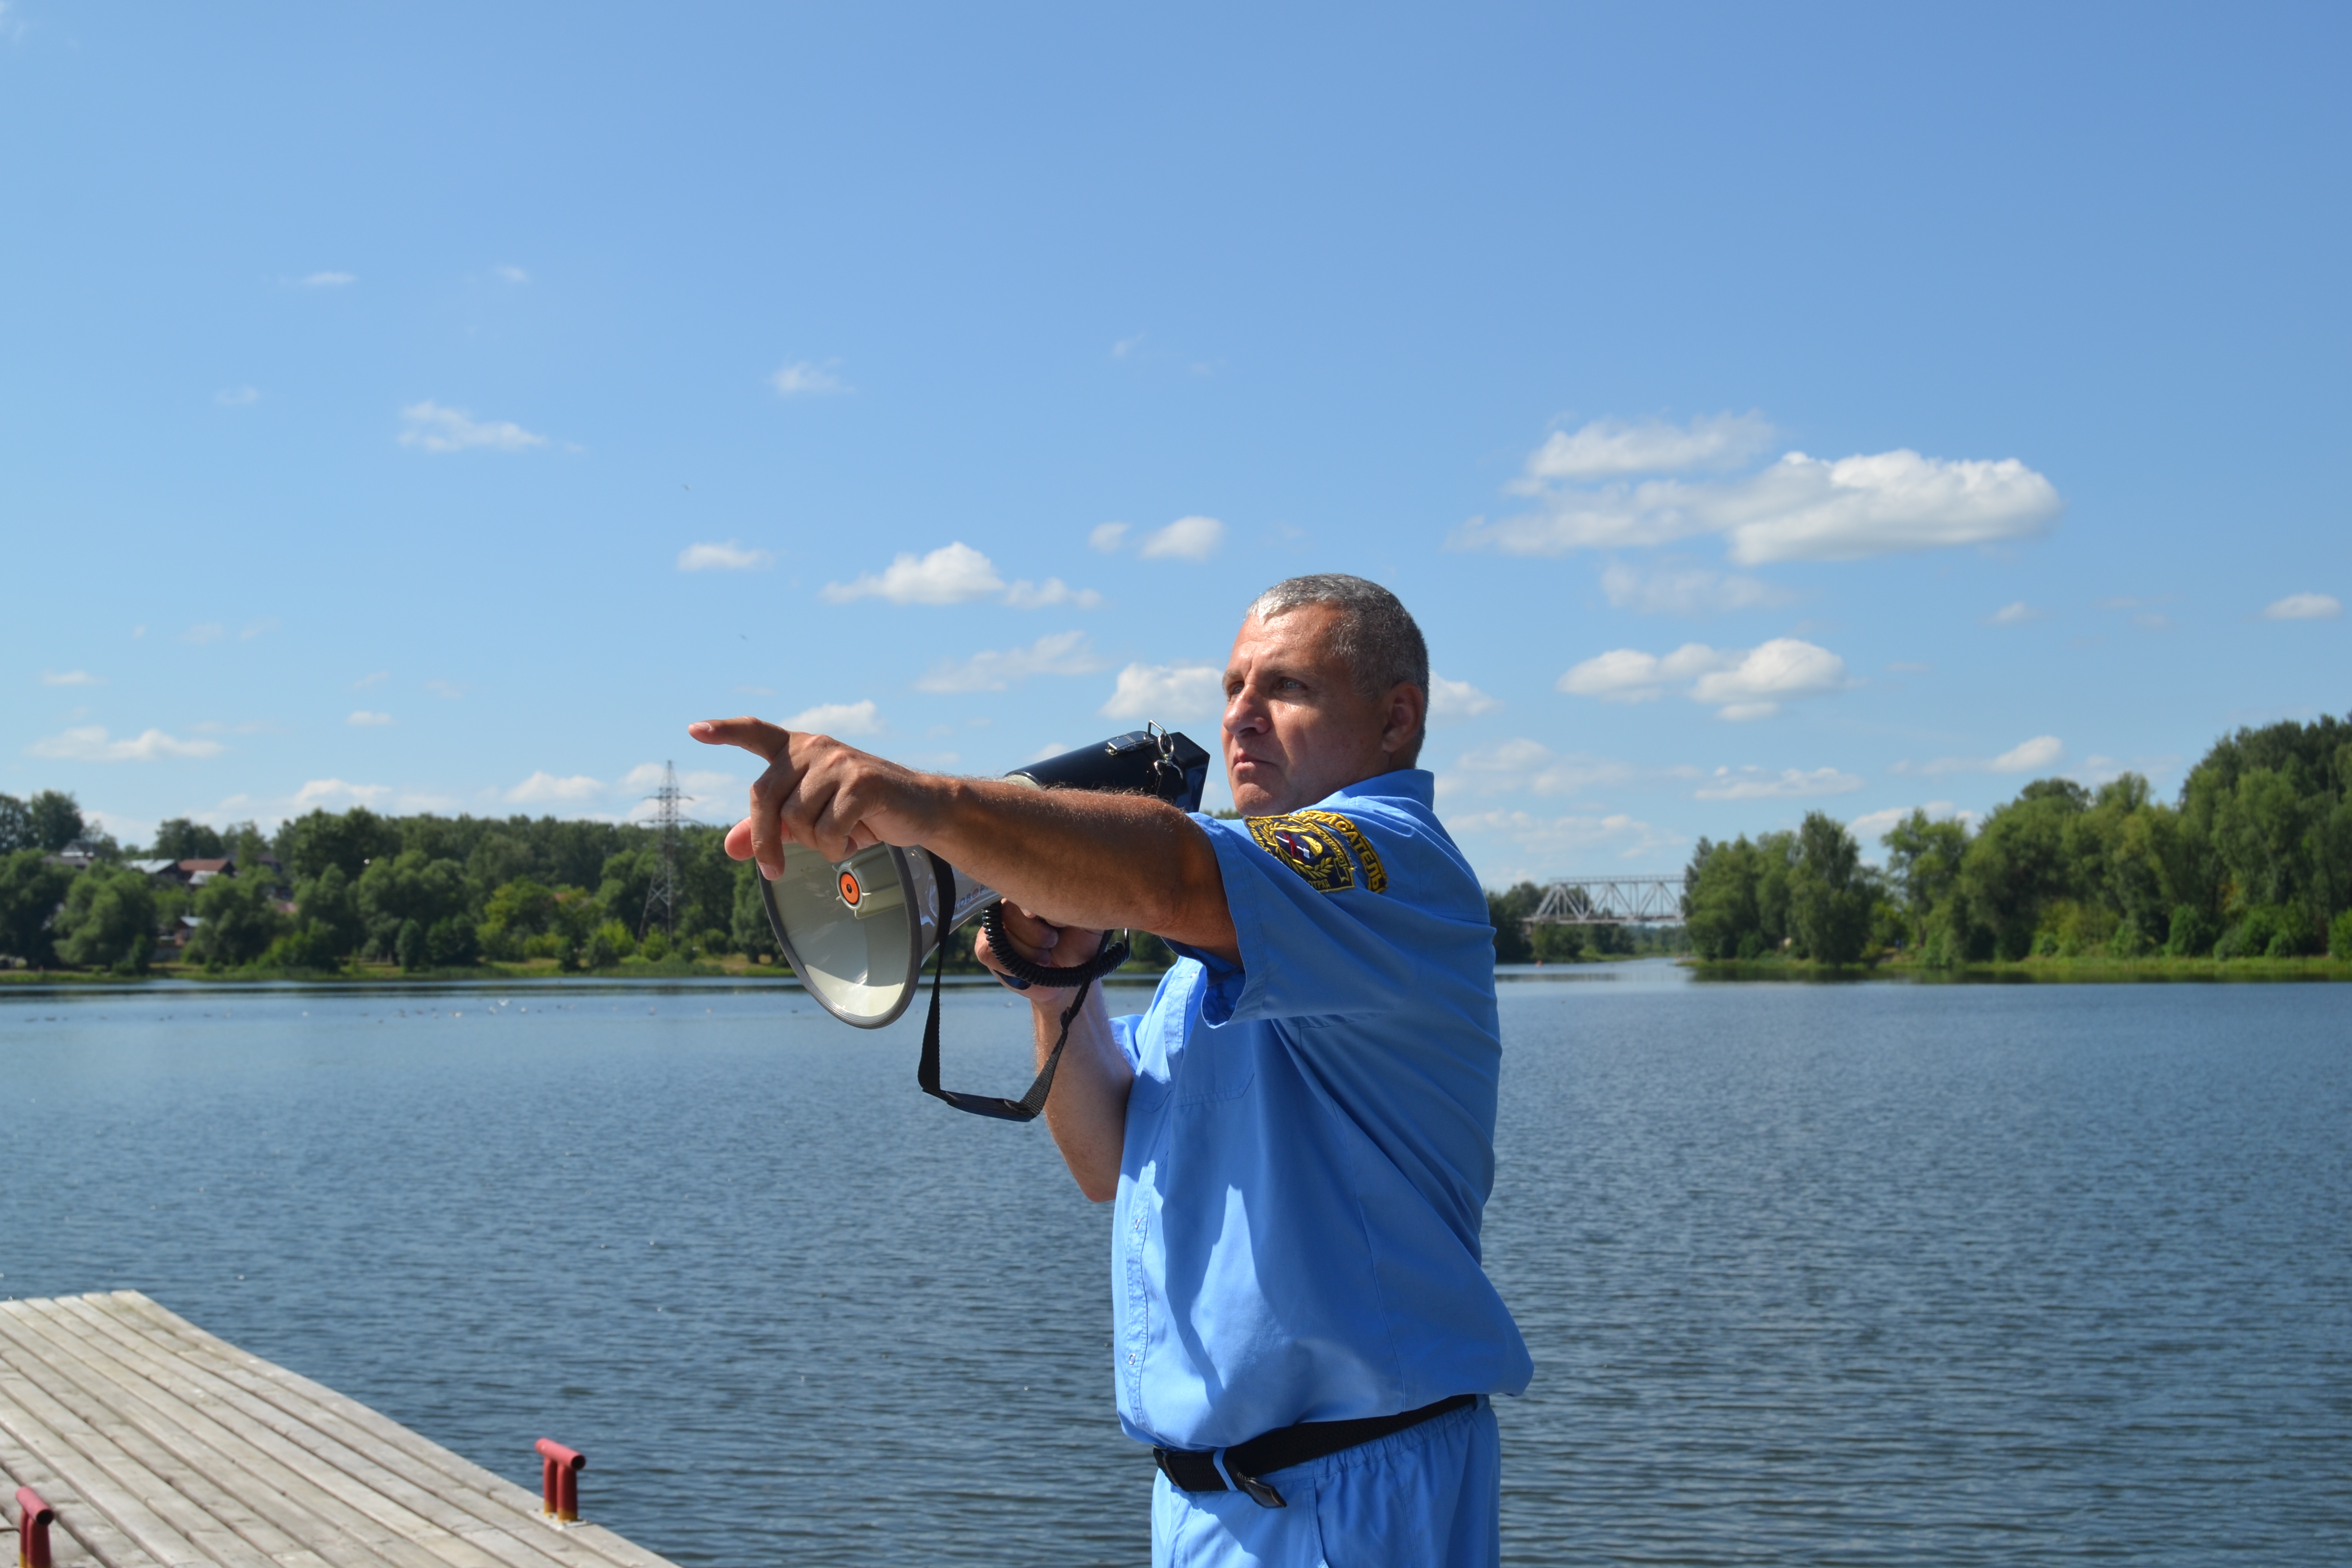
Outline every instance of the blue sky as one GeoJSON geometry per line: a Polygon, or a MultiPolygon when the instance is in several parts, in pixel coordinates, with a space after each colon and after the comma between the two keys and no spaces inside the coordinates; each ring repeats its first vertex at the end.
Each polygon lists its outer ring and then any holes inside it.
{"type": "Polygon", "coordinates": [[[1778,828],[1822,807],[1875,832],[1894,810],[1983,811],[2039,773],[2147,772],[2162,793],[2226,730],[2349,707],[2346,510],[2347,16],[2341,8],[1669,6],[1396,8],[165,7],[11,0],[0,11],[1,791],[68,788],[127,839],[167,816],[271,820],[310,806],[626,815],[671,758],[717,821],[751,772],[684,739],[687,721],[748,710],[829,727],[905,761],[984,773],[1153,718],[1211,737],[1213,669],[1249,597],[1286,574],[1352,570],[1393,586],[1423,622],[1444,684],[1427,751],[1447,820],[1486,879],[1678,867],[1697,837],[1778,828]]]}

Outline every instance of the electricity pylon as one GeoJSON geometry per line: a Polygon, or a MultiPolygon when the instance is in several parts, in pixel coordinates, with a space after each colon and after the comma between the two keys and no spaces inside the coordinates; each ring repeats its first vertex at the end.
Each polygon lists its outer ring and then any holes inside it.
{"type": "Polygon", "coordinates": [[[680,822],[679,805],[684,799],[677,784],[673,763],[666,762],[663,782],[657,792],[645,798],[657,802],[656,826],[658,833],[659,861],[649,885],[637,939],[644,941],[658,907],[666,936],[674,938],[677,900],[677,864],[680,822]]]}

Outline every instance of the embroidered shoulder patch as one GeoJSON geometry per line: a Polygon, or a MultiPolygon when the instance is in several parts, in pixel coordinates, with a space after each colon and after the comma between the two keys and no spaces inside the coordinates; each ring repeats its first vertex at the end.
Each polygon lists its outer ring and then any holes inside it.
{"type": "Polygon", "coordinates": [[[1308,819],[1317,814],[1298,814],[1245,819],[1249,830],[1259,846],[1292,869],[1320,892],[1330,893],[1352,888],[1355,884],[1352,865],[1339,836],[1324,823],[1308,819]]]}
{"type": "Polygon", "coordinates": [[[1365,888],[1374,893],[1383,892],[1388,883],[1384,867],[1369,839],[1347,816],[1335,813],[1320,811],[1303,811],[1294,815],[1300,818],[1327,826],[1338,833],[1352,851],[1362,869],[1365,888]]]}

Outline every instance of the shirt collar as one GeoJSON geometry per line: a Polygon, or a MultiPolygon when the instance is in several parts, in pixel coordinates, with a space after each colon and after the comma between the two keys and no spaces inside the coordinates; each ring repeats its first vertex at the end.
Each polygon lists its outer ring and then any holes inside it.
{"type": "Polygon", "coordinates": [[[1425,808],[1433,808],[1433,773],[1418,768],[1391,771],[1344,786],[1327,798],[1330,800],[1390,798],[1408,800],[1425,808]]]}

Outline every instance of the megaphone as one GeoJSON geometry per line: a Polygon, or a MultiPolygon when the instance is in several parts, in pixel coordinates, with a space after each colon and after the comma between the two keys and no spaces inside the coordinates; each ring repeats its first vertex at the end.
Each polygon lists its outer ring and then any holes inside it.
{"type": "MultiPolygon", "coordinates": [[[[787,852],[784,875],[772,881],[759,878],[762,900],[779,948],[810,995],[835,1016],[858,1028],[883,1028],[901,1016],[917,991],[921,968],[951,931],[997,904],[1000,895],[928,851],[876,844],[838,863],[796,849],[787,852]]],[[[1205,784],[1211,754],[1184,735],[1149,726],[1015,770],[1004,777],[1036,787],[1149,795],[1197,811],[1205,784]]]]}

